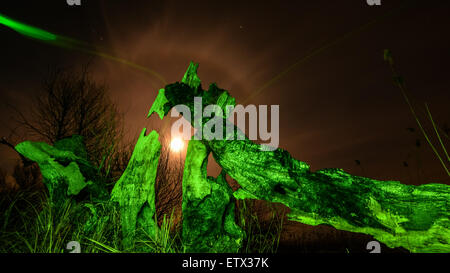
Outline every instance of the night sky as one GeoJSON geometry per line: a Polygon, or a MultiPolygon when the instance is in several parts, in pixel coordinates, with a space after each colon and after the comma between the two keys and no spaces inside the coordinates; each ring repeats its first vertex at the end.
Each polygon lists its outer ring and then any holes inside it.
{"type": "MultiPolygon", "coordinates": [[[[103,48],[111,54],[157,71],[170,83],[180,80],[191,60],[199,63],[199,75],[205,89],[212,82],[229,91],[238,103],[280,105],[280,147],[289,151],[295,158],[308,163],[313,170],[335,167],[359,175],[385,180],[399,180],[410,185],[433,182],[450,183],[449,178],[417,129],[413,134],[407,128],[418,128],[399,90],[394,86],[389,66],[383,60],[383,49],[391,49],[398,70],[405,80],[411,97],[419,107],[427,101],[436,122],[441,125],[450,124],[450,82],[448,72],[450,60],[450,4],[446,1],[405,1],[411,3],[401,9],[403,1],[382,1],[382,6],[368,6],[365,0],[330,1],[133,1],[119,0],[105,1],[83,0],[80,7],[69,7],[64,0],[42,1],[4,0],[0,2],[0,14],[55,33],[84,41],[103,48]],[[311,56],[255,97],[255,91],[293,64],[324,46],[324,50],[311,56]],[[417,138],[423,144],[416,148],[417,138]],[[361,27],[376,19],[375,23],[361,27]]],[[[111,96],[125,114],[126,127],[130,137],[137,135],[143,127],[156,128],[161,124],[156,117],[146,120],[146,115],[159,89],[165,87],[157,79],[130,67],[83,53],[56,47],[27,38],[8,28],[0,25],[0,124],[0,136],[8,136],[13,125],[6,103],[12,104],[26,112],[32,102],[31,95],[39,90],[41,81],[48,67],[73,66],[90,62],[96,79],[110,86],[111,96]]],[[[18,157],[2,144],[0,148],[0,167],[10,169],[18,157]]]]}

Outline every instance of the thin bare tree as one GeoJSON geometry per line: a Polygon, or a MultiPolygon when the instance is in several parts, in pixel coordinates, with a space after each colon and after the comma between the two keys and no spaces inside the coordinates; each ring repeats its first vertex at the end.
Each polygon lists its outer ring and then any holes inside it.
{"type": "Polygon", "coordinates": [[[118,150],[123,135],[122,118],[116,106],[107,94],[108,87],[104,84],[100,84],[93,79],[87,65],[78,70],[74,69],[50,69],[42,83],[42,88],[33,99],[29,112],[23,112],[15,108],[16,118],[17,123],[23,128],[28,136],[32,136],[52,144],[57,141],[75,134],[83,136],[86,147],[88,159],[98,167],[108,173],[115,154],[118,150]]]}
{"type": "Polygon", "coordinates": [[[176,221],[180,221],[181,213],[182,189],[183,166],[184,162],[181,155],[170,151],[169,147],[169,140],[162,135],[161,143],[162,141],[162,146],[161,151],[155,184],[156,205],[157,219],[161,222],[165,214],[168,218],[173,212],[176,221]]]}

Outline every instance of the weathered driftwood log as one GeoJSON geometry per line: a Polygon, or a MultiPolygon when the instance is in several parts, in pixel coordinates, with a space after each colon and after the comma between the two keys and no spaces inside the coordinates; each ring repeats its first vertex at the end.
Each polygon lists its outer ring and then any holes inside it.
{"type": "Polygon", "coordinates": [[[234,200],[233,193],[226,181],[225,174],[221,173],[217,178],[207,177],[207,168],[208,156],[210,152],[206,146],[200,141],[191,140],[188,146],[182,182],[183,192],[182,210],[183,218],[183,222],[182,237],[186,252],[209,252],[216,253],[225,252],[229,253],[238,252],[241,247],[244,234],[240,227],[235,223],[234,210],[234,200]]]}
{"type": "MultiPolygon", "coordinates": [[[[15,149],[23,156],[39,165],[43,177],[43,181],[49,192],[49,196],[52,204],[57,207],[61,206],[72,197],[78,195],[83,191],[87,191],[91,196],[91,201],[106,201],[109,196],[104,185],[98,175],[98,170],[88,162],[87,156],[82,137],[75,135],[57,142],[52,146],[42,142],[25,141],[16,145],[15,149]]],[[[131,248],[134,242],[136,229],[141,228],[153,239],[159,230],[155,220],[155,191],[154,187],[161,146],[158,140],[159,134],[153,130],[148,136],[144,127],[137,142],[127,167],[120,179],[116,183],[111,194],[111,201],[119,205],[124,247],[131,248]]],[[[94,224],[101,219],[92,219],[91,223],[84,223],[88,225],[94,224]]]]}
{"type": "MultiPolygon", "coordinates": [[[[290,208],[289,219],[311,225],[326,224],[338,229],[369,234],[390,247],[403,247],[413,252],[450,252],[450,186],[442,184],[427,184],[419,186],[405,185],[395,181],[381,181],[349,174],[339,169],[327,169],[311,172],[307,164],[294,159],[287,151],[279,148],[273,151],[263,151],[261,146],[245,138],[245,140],[202,140],[203,144],[212,152],[215,159],[225,172],[238,182],[241,188],[233,194],[238,199],[250,198],[282,203],[290,208]]],[[[234,100],[226,90],[218,88],[215,84],[211,84],[208,91],[203,90],[196,72],[198,65],[191,63],[181,82],[170,84],[160,91],[149,112],[149,116],[155,112],[162,118],[176,105],[181,104],[187,105],[194,114],[194,97],[203,97],[203,105],[217,104],[226,112],[226,105],[234,105],[234,100]]],[[[240,131],[235,127],[235,135],[240,131]]],[[[206,124],[207,118],[202,125],[206,124]]]]}
{"type": "Polygon", "coordinates": [[[111,200],[119,204],[123,237],[123,244],[125,248],[129,248],[133,247],[136,229],[141,228],[152,238],[154,238],[159,229],[156,222],[155,215],[155,182],[160,154],[161,145],[158,139],[159,135],[156,131],[153,131],[147,136],[145,127],[141,133],[136,144],[126,169],[115,185],[111,194],[111,200]]]}
{"type": "Polygon", "coordinates": [[[69,197],[78,195],[82,191],[86,191],[90,196],[91,200],[104,200],[108,198],[108,194],[104,185],[97,175],[97,170],[88,160],[82,136],[75,135],[58,141],[52,146],[43,142],[24,141],[15,146],[16,151],[28,159],[38,164],[43,177],[43,181],[49,192],[49,197],[53,205],[59,206],[63,204],[69,197]]]}

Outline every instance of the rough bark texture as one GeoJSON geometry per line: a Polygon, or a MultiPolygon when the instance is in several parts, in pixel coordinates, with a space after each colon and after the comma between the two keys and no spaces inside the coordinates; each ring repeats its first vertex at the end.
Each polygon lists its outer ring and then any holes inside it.
{"type": "Polygon", "coordinates": [[[135,234],[136,228],[142,228],[150,237],[154,238],[159,229],[155,220],[155,181],[160,153],[161,145],[158,139],[159,135],[156,131],[153,131],[147,136],[145,127],[139,137],[127,167],[120,179],[116,183],[111,194],[111,200],[119,204],[121,219],[123,238],[123,243],[126,248],[132,247],[135,234]]]}
{"type": "Polygon", "coordinates": [[[83,142],[83,137],[75,135],[74,136],[58,141],[52,146],[46,143],[40,142],[25,141],[16,145],[15,150],[28,159],[37,163],[41,171],[43,177],[43,181],[49,192],[50,199],[54,205],[59,206],[65,202],[69,197],[78,195],[82,190],[86,190],[90,195],[92,200],[99,200],[106,199],[108,195],[104,186],[99,180],[97,176],[97,169],[91,165],[87,158],[83,142]]]}
{"type": "MultiPolygon", "coordinates": [[[[266,151],[256,144],[246,138],[245,140],[202,140],[203,144],[212,152],[215,159],[224,171],[240,184],[241,189],[234,193],[236,199],[252,198],[282,203],[291,209],[289,216],[292,220],[312,225],[327,224],[339,229],[373,235],[378,240],[390,247],[403,247],[413,252],[450,252],[450,186],[442,184],[428,184],[419,186],[405,185],[395,181],[381,181],[351,175],[339,169],[327,169],[311,172],[307,164],[294,159],[287,151],[279,148],[274,151],[266,151]]],[[[211,84],[208,91],[203,90],[196,72],[198,65],[191,63],[181,83],[170,84],[160,91],[148,115],[156,112],[161,117],[165,116],[171,108],[179,104],[187,105],[194,114],[194,97],[203,97],[203,105],[218,104],[224,111],[226,105],[234,105],[234,100],[226,90],[218,88],[215,84],[211,84]]],[[[235,136],[239,131],[235,127],[235,136]]],[[[208,120],[203,120],[203,124],[208,120]]]]}
{"type": "Polygon", "coordinates": [[[188,147],[183,177],[183,200],[182,204],[183,224],[182,237],[186,252],[207,252],[218,253],[223,252],[232,253],[238,252],[242,245],[242,241],[244,233],[235,222],[234,211],[234,199],[232,190],[228,185],[225,179],[225,174],[221,173],[217,178],[207,177],[207,164],[209,152],[208,148],[200,141],[191,140],[188,147]]]}

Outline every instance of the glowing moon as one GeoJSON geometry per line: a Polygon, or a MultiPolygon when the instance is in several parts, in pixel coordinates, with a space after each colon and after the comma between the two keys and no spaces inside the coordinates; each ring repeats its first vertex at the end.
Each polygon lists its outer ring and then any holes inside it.
{"type": "Polygon", "coordinates": [[[183,148],[184,144],[181,138],[176,138],[172,139],[172,140],[170,144],[170,149],[175,152],[178,152],[183,148]]]}

